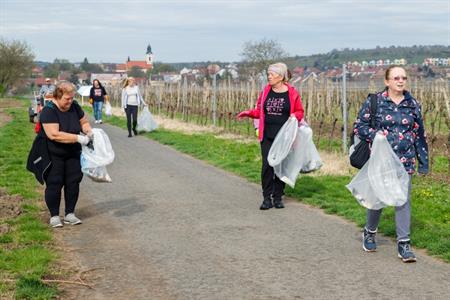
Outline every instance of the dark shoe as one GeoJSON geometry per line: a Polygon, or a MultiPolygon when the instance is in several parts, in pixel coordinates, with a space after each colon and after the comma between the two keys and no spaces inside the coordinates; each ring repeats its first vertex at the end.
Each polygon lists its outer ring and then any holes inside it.
{"type": "Polygon", "coordinates": [[[279,200],[274,200],[274,207],[278,209],[281,209],[285,207],[281,199],[279,200]]]}
{"type": "Polygon", "coordinates": [[[128,135],[129,138],[133,136],[132,135],[130,132],[128,135]]]}
{"type": "Polygon", "coordinates": [[[264,200],[261,205],[260,208],[260,210],[267,210],[273,207],[271,199],[264,199],[264,200]]]}
{"type": "Polygon", "coordinates": [[[403,262],[407,263],[412,262],[416,262],[416,258],[414,254],[411,249],[410,242],[411,241],[402,241],[398,242],[398,256],[403,262]]]}
{"type": "Polygon", "coordinates": [[[134,135],[138,135],[138,133],[136,129],[133,129],[133,131],[134,135]]]}
{"type": "Polygon", "coordinates": [[[376,232],[371,232],[364,228],[363,237],[363,247],[364,251],[368,252],[372,252],[376,251],[376,247],[377,247],[375,238],[376,234],[376,232]]]}

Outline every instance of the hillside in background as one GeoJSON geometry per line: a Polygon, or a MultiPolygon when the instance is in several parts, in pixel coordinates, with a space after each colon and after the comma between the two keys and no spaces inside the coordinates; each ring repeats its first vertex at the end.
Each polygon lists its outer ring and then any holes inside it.
{"type": "MultiPolygon", "coordinates": [[[[410,47],[395,46],[385,47],[377,47],[373,49],[353,49],[347,48],[339,50],[334,49],[327,53],[323,54],[317,54],[305,56],[298,56],[288,57],[285,61],[291,68],[300,67],[316,67],[320,69],[326,69],[335,67],[351,61],[358,61],[383,60],[388,59],[392,60],[402,58],[406,59],[408,64],[422,64],[425,58],[431,57],[444,58],[450,58],[450,46],[439,45],[427,46],[422,45],[418,46],[415,45],[410,47]]],[[[180,70],[185,67],[188,68],[203,66],[214,63],[223,66],[229,62],[215,62],[206,61],[202,62],[167,63],[177,70],[180,70]]]]}
{"type": "Polygon", "coordinates": [[[450,46],[437,45],[431,46],[415,46],[410,47],[393,46],[387,47],[377,47],[374,49],[351,49],[347,48],[340,50],[334,49],[328,53],[305,56],[299,56],[291,57],[286,60],[290,67],[302,67],[306,66],[311,67],[316,67],[322,69],[339,66],[350,61],[360,61],[380,60],[390,59],[390,60],[403,58],[406,59],[408,64],[422,64],[425,58],[431,57],[444,58],[450,58],[450,46]]]}

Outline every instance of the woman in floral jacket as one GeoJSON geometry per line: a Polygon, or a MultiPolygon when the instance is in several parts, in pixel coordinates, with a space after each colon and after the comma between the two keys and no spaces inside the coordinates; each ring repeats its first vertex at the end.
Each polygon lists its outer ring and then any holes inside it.
{"type": "MultiPolygon", "coordinates": [[[[416,158],[418,162],[418,174],[428,174],[428,149],[420,105],[405,88],[407,79],[406,72],[402,67],[390,66],[385,72],[385,81],[386,89],[377,95],[376,129],[370,128],[370,97],[366,100],[361,109],[354,126],[354,132],[360,139],[364,139],[371,143],[375,137],[377,131],[382,130],[391,146],[410,175],[407,202],[402,206],[396,207],[395,215],[398,250],[398,257],[405,262],[415,262],[416,258],[410,247],[410,211],[411,175],[415,172],[416,158]]],[[[382,210],[374,210],[368,209],[366,223],[363,235],[363,249],[368,252],[376,251],[375,237],[382,210]]]]}

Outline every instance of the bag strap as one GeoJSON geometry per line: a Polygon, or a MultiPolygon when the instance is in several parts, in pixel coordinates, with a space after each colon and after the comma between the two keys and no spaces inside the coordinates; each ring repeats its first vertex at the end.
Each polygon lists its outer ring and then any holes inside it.
{"type": "Polygon", "coordinates": [[[370,124],[371,128],[375,129],[376,125],[376,117],[375,117],[377,113],[377,101],[378,97],[377,94],[375,94],[371,93],[370,95],[369,93],[370,101],[370,124]]]}

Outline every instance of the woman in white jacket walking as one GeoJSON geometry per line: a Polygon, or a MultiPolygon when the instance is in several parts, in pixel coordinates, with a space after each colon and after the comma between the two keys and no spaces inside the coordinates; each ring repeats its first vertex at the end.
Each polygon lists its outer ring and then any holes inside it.
{"type": "Polygon", "coordinates": [[[137,120],[138,108],[141,104],[146,105],[142,97],[138,86],[136,85],[133,77],[128,77],[126,80],[122,90],[121,105],[122,109],[124,109],[126,114],[127,119],[128,137],[132,137],[132,131],[136,135],[138,134],[136,128],[137,124],[137,120]]]}

